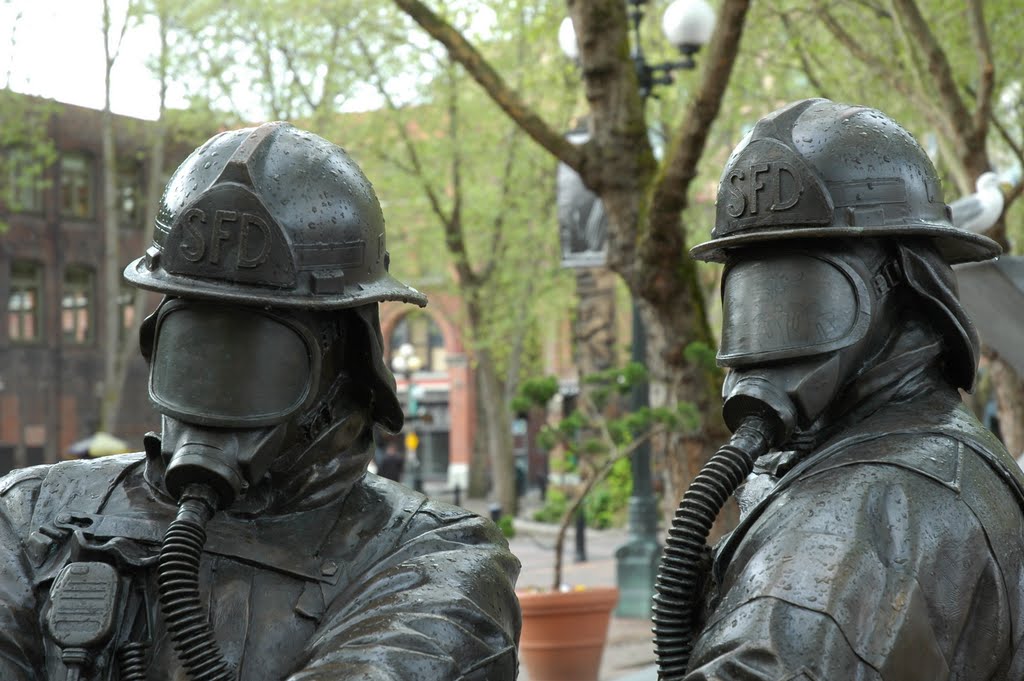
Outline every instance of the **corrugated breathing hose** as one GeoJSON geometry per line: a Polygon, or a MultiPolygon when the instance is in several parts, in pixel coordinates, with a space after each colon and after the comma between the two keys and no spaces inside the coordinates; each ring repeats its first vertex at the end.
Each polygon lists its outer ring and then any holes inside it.
{"type": "Polygon", "coordinates": [[[205,525],[218,507],[218,496],[210,486],[190,483],[182,492],[177,516],[166,532],[160,553],[158,567],[158,581],[159,599],[165,622],[178,657],[192,681],[232,681],[232,674],[215,639],[200,598],[199,581],[199,564],[206,538],[205,525]]]}
{"type": "Polygon", "coordinates": [[[681,681],[686,673],[695,640],[702,601],[702,585],[706,582],[710,551],[706,544],[712,525],[727,500],[752,471],[755,460],[772,446],[776,425],[757,414],[745,417],[728,443],[722,446],[705,465],[686,491],[673,519],[658,572],[654,602],[654,618],[655,646],[659,670],[659,679],[666,681],[681,681]]]}

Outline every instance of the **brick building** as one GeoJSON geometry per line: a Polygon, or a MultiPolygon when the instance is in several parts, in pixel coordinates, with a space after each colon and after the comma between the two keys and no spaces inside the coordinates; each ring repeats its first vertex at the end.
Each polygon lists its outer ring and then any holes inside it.
{"type": "MultiPolygon", "coordinates": [[[[16,145],[2,149],[4,174],[0,175],[0,220],[7,228],[0,236],[0,298],[7,301],[7,313],[0,322],[0,470],[58,460],[71,443],[94,432],[98,419],[103,345],[112,341],[103,337],[101,320],[107,305],[119,305],[123,329],[132,327],[131,289],[113,292],[104,289],[102,266],[105,249],[100,111],[25,97],[20,109],[36,105],[37,125],[31,135],[48,140],[56,159],[28,181],[21,171],[26,149],[16,145]]],[[[119,212],[121,266],[142,252],[151,235],[144,223],[143,189],[146,185],[147,121],[115,115],[114,126],[118,157],[116,206],[119,212]]],[[[141,447],[141,436],[159,424],[145,397],[146,369],[136,352],[129,369],[116,433],[141,447]]],[[[194,146],[184,142],[167,151],[167,167],[175,167],[194,146]]]]}

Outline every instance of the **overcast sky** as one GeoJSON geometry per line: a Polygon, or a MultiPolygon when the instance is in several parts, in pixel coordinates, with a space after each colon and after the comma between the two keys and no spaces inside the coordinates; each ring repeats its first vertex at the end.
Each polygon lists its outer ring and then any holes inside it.
{"type": "MultiPolygon", "coordinates": [[[[102,108],[104,96],[104,59],[101,16],[102,0],[10,0],[0,3],[0,86],[8,85],[15,90],[94,108],[102,108]]],[[[155,55],[158,44],[155,24],[135,25],[127,32],[112,75],[112,109],[117,113],[146,118],[155,118],[158,111],[158,86],[145,63],[155,55]]],[[[119,27],[123,21],[126,1],[111,0],[113,26],[119,27]]],[[[168,106],[183,106],[182,93],[171,91],[168,106]]]]}

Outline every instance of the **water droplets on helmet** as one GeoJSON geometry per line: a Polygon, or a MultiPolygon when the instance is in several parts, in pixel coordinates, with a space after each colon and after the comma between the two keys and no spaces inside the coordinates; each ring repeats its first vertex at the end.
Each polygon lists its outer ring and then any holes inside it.
{"type": "Polygon", "coordinates": [[[169,181],[159,207],[152,247],[125,269],[125,277],[136,286],[172,295],[233,301],[245,304],[314,309],[339,309],[392,299],[424,306],[425,296],[393,278],[387,270],[384,218],[376,195],[360,169],[340,147],[282,121],[216,135],[186,159],[169,181]]]}
{"type": "Polygon", "coordinates": [[[933,164],[912,136],[894,121],[877,110],[835,103],[824,99],[809,99],[792,104],[762,118],[732,153],[720,181],[712,239],[691,249],[693,258],[724,262],[728,248],[789,239],[812,238],[930,236],[945,260],[951,263],[985,260],[999,254],[999,245],[987,238],[952,226],[933,164]]]}

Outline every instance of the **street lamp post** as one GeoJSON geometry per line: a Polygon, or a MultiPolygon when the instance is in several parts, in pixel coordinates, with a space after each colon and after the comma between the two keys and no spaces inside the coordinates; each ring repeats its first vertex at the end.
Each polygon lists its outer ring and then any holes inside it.
{"type": "Polygon", "coordinates": [[[411,343],[402,343],[392,358],[391,366],[394,373],[402,375],[406,383],[407,401],[406,420],[408,425],[405,438],[406,460],[408,468],[407,479],[411,480],[411,487],[418,492],[423,492],[422,465],[417,452],[419,440],[415,426],[419,411],[413,378],[415,373],[421,368],[422,362],[411,343]]]}
{"type": "MultiPolygon", "coordinates": [[[[620,597],[616,612],[619,617],[649,617],[662,547],[657,538],[657,502],[653,491],[649,443],[644,442],[631,456],[633,487],[628,506],[629,540],[616,550],[617,578],[620,597]]],[[[683,54],[680,60],[652,64],[648,62],[643,48],[641,29],[648,0],[627,0],[632,36],[631,58],[636,70],[640,95],[646,101],[656,86],[670,85],[674,82],[673,71],[690,70],[697,66],[693,56],[709,40],[715,21],[713,10],[704,0],[676,0],[668,6],[663,16],[662,26],[666,39],[683,54]]],[[[646,334],[638,305],[634,296],[632,308],[633,341],[631,359],[646,366],[646,334]]],[[[579,60],[579,49],[571,18],[567,17],[560,26],[558,39],[561,48],[569,59],[579,60]]],[[[646,384],[635,387],[631,398],[634,410],[648,405],[648,390],[646,384]]]]}

